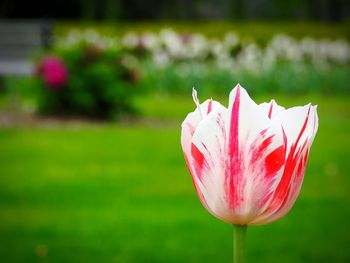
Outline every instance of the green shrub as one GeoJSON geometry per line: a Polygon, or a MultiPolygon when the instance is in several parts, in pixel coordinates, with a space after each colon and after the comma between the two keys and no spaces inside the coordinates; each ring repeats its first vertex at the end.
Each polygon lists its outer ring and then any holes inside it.
{"type": "Polygon", "coordinates": [[[81,116],[93,118],[106,119],[114,118],[124,113],[133,113],[133,108],[131,103],[131,99],[136,90],[136,82],[138,82],[139,74],[135,62],[126,55],[116,51],[105,50],[94,46],[86,45],[72,48],[56,50],[49,56],[42,58],[38,65],[38,74],[34,85],[37,87],[38,101],[38,109],[40,113],[67,116],[81,116]],[[66,79],[57,77],[58,73],[52,72],[51,81],[47,71],[52,71],[57,70],[44,64],[52,57],[62,62],[67,74],[66,79]]]}

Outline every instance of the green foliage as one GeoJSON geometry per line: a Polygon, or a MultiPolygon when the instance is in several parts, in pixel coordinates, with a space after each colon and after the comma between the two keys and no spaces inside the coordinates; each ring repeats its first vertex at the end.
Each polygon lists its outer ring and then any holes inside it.
{"type": "Polygon", "coordinates": [[[54,54],[63,60],[68,72],[68,83],[62,87],[56,88],[51,88],[39,78],[33,82],[38,94],[38,107],[40,112],[46,114],[63,115],[74,115],[105,119],[109,119],[115,117],[119,114],[133,112],[131,101],[132,96],[137,92],[135,84],[138,80],[138,74],[135,68],[125,62],[125,58],[121,53],[114,51],[100,49],[94,46],[80,46],[72,48],[55,50],[54,54]]]}
{"type": "Polygon", "coordinates": [[[349,93],[350,89],[349,85],[350,81],[349,67],[346,65],[334,65],[322,68],[318,68],[308,64],[297,63],[297,64],[281,62],[269,69],[256,72],[242,69],[234,71],[222,69],[217,65],[211,64],[184,63],[174,64],[168,67],[161,69],[154,69],[151,64],[147,64],[143,67],[146,69],[145,79],[140,83],[144,90],[156,90],[165,93],[183,93],[190,94],[192,87],[194,87],[203,94],[210,96],[214,94],[227,94],[238,82],[250,92],[254,94],[279,93],[287,94],[314,93],[349,93]]]}

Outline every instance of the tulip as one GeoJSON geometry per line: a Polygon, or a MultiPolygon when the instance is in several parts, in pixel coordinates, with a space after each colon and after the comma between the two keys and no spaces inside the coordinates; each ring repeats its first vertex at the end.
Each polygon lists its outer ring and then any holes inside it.
{"type": "Polygon", "coordinates": [[[193,89],[193,99],[197,107],[194,112],[188,114],[182,125],[181,143],[185,158],[188,167],[197,193],[202,204],[211,214],[221,220],[234,225],[234,258],[240,263],[244,247],[243,241],[247,225],[261,225],[270,223],[286,215],[293,206],[300,191],[305,171],[310,148],[318,128],[317,107],[310,104],[286,109],[278,105],[273,99],[268,103],[256,104],[249,96],[245,89],[238,85],[230,92],[228,109],[212,99],[200,104],[197,97],[197,92],[193,89]]]}

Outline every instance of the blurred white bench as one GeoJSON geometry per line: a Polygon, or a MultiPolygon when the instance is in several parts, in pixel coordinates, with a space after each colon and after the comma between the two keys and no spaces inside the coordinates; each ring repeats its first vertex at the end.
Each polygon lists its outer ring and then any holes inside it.
{"type": "Polygon", "coordinates": [[[0,75],[28,75],[33,73],[34,67],[32,60],[35,53],[45,48],[47,48],[51,45],[52,37],[52,24],[50,21],[42,20],[19,21],[9,20],[0,20],[0,75]]]}

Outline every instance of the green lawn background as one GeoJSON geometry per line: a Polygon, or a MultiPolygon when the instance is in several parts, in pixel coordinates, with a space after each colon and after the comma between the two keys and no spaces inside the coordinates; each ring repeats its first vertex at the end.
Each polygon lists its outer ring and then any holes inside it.
{"type": "MultiPolygon", "coordinates": [[[[184,161],[180,145],[180,123],[187,113],[194,108],[191,96],[141,96],[136,102],[144,121],[130,124],[38,124],[0,129],[0,262],[231,262],[232,248],[232,227],[212,217],[201,205],[196,195],[184,161]]],[[[349,135],[350,123],[349,97],[311,95],[292,97],[278,95],[277,102],[289,106],[311,102],[319,105],[319,130],[311,151],[302,192],[293,209],[286,217],[272,224],[248,229],[248,262],[350,262],[349,244],[350,192],[349,164],[350,142],[349,135]]],[[[257,97],[258,102],[264,101],[266,97],[257,97]]],[[[226,105],[225,99],[219,99],[226,105]]]]}

